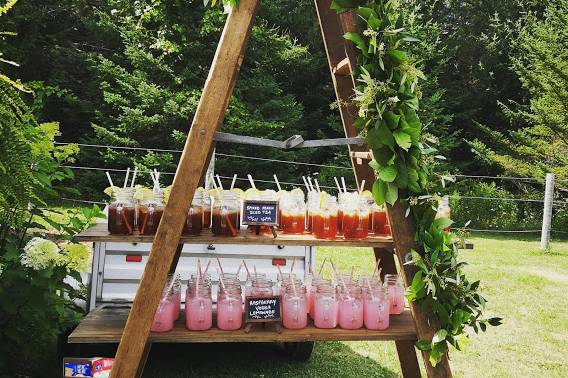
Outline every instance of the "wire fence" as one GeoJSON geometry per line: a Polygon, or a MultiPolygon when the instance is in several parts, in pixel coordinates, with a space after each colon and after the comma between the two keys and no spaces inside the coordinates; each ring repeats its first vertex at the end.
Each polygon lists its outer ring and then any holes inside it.
{"type": "MultiPolygon", "coordinates": [[[[352,171],[351,167],[336,165],[312,163],[290,160],[266,158],[245,155],[233,154],[229,154],[217,152],[214,156],[219,157],[250,160],[282,164],[287,164],[323,168],[346,170],[352,171]]],[[[111,149],[129,151],[166,153],[174,153],[178,154],[182,152],[181,150],[173,149],[104,145],[106,144],[72,143],[84,148],[111,149]]],[[[466,195],[456,194],[455,197],[460,199],[490,201],[503,201],[544,205],[545,199],[509,197],[499,197],[466,195]]],[[[501,180],[543,184],[545,183],[545,179],[526,177],[453,174],[453,176],[460,179],[501,180]]],[[[104,172],[125,173],[126,169],[98,167],[91,167],[75,165],[64,165],[64,167],[75,170],[104,172]]],[[[537,233],[542,230],[514,230],[482,229],[472,228],[466,230],[476,232],[509,233],[537,233]]],[[[104,202],[80,199],[62,198],[62,200],[71,202],[91,204],[104,205],[104,202]]],[[[279,181],[280,184],[285,186],[300,187],[304,186],[304,182],[295,182],[279,181]]],[[[563,208],[568,206],[568,201],[556,200],[552,202],[552,206],[556,208],[563,208]]],[[[255,182],[270,184],[276,184],[276,181],[256,179],[255,182]]],[[[336,186],[320,185],[321,188],[326,189],[336,190],[336,186]]],[[[159,172],[163,175],[174,176],[175,172],[159,172]]],[[[139,175],[149,175],[151,171],[138,171],[139,175]]],[[[220,176],[221,179],[232,180],[232,177],[226,176],[220,176]]],[[[58,145],[66,145],[71,143],[63,142],[54,142],[58,145]]],[[[236,180],[248,182],[248,179],[237,177],[236,180]]],[[[555,188],[562,192],[568,192],[568,189],[562,188],[555,188]]],[[[568,234],[568,232],[557,230],[551,230],[555,232],[568,234]]],[[[568,180],[559,179],[555,182],[568,182],[568,180]]],[[[350,190],[357,190],[353,188],[347,188],[350,190]]]]}

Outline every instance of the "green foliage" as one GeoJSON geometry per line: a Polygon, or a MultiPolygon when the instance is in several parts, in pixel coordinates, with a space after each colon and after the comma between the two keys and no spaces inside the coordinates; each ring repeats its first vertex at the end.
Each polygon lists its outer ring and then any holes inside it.
{"type": "Polygon", "coordinates": [[[524,87],[530,95],[530,103],[526,105],[511,103],[508,107],[502,104],[503,112],[514,129],[507,132],[496,131],[487,127],[481,128],[490,138],[489,143],[476,140],[470,143],[482,160],[499,166],[508,174],[528,176],[542,178],[548,172],[555,173],[559,179],[568,178],[568,83],[568,68],[566,64],[568,53],[568,1],[563,0],[548,5],[542,19],[535,12],[528,15],[525,22],[519,29],[519,37],[515,45],[517,51],[513,60],[513,67],[524,87]]]}
{"type": "Polygon", "coordinates": [[[430,363],[435,366],[448,351],[449,344],[460,350],[469,342],[466,327],[484,331],[487,325],[500,325],[500,318],[484,319],[482,315],[486,300],[479,295],[479,281],[470,284],[462,269],[465,263],[458,261],[457,249],[452,242],[453,235],[444,231],[454,222],[446,218],[436,219],[436,210],[432,203],[433,195],[440,187],[437,183],[439,178],[442,186],[454,179],[446,175],[439,175],[435,160],[442,158],[430,144],[430,139],[423,135],[423,126],[417,113],[421,95],[418,82],[425,77],[406,50],[406,45],[419,41],[405,31],[404,14],[400,12],[395,0],[370,0],[366,1],[335,1],[332,7],[341,13],[355,7],[360,20],[358,33],[347,33],[344,37],[355,45],[359,51],[355,102],[359,109],[356,125],[365,133],[368,146],[373,150],[374,159],[369,165],[377,171],[378,177],[373,186],[373,194],[377,203],[387,203],[392,205],[399,201],[409,202],[411,214],[417,226],[416,241],[421,251],[412,251],[412,261],[417,269],[407,293],[409,300],[418,302],[435,317],[439,328],[431,340],[419,340],[417,348],[428,352],[430,363]]]}
{"type": "Polygon", "coordinates": [[[87,266],[85,259],[89,257],[89,252],[84,245],[68,243],[74,234],[82,230],[96,217],[103,215],[99,208],[86,209],[82,217],[72,216],[68,223],[55,222],[41,207],[49,200],[57,197],[66,192],[75,192],[62,186],[66,180],[73,178],[72,171],[60,166],[73,159],[77,146],[56,147],[53,142],[59,132],[58,123],[39,123],[21,96],[21,91],[32,93],[20,83],[0,73],[0,299],[0,337],[3,341],[0,345],[0,371],[10,376],[37,375],[43,373],[42,362],[48,362],[58,335],[79,320],[80,310],[73,300],[85,298],[85,288],[76,289],[63,280],[68,276],[81,281],[77,268],[87,266]],[[46,236],[47,230],[37,219],[46,222],[61,233],[55,238],[62,241],[60,245],[44,239],[31,239],[35,236],[46,236]]]}

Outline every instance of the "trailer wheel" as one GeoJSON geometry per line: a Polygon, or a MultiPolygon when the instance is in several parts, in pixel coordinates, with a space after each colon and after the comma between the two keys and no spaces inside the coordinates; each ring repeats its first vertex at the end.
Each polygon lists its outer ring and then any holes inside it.
{"type": "Polygon", "coordinates": [[[310,341],[311,342],[284,342],[284,349],[285,353],[295,360],[304,362],[309,360],[313,351],[314,347],[314,342],[310,341]]]}

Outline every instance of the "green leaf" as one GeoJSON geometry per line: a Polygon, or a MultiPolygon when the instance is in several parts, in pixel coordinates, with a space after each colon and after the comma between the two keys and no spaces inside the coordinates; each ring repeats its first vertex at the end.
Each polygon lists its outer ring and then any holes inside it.
{"type": "Polygon", "coordinates": [[[392,133],[387,125],[384,121],[378,121],[376,125],[377,134],[376,132],[377,137],[381,142],[383,144],[390,147],[392,150],[394,147],[395,140],[392,133]]]}
{"type": "Polygon", "coordinates": [[[433,223],[433,225],[436,229],[441,231],[442,230],[449,227],[454,223],[451,219],[447,218],[437,218],[433,223]]]}
{"type": "Polygon", "coordinates": [[[349,32],[343,35],[345,39],[353,42],[359,50],[361,50],[364,56],[368,56],[368,48],[365,42],[361,36],[357,33],[351,32],[349,32]]]}
{"type": "Polygon", "coordinates": [[[397,159],[395,162],[398,173],[398,174],[394,182],[400,188],[406,188],[408,185],[408,170],[413,168],[408,168],[402,159],[397,159]]]}
{"type": "Polygon", "coordinates": [[[387,183],[387,191],[385,195],[385,200],[388,204],[393,205],[394,205],[398,198],[398,192],[399,188],[395,185],[391,183],[387,183]]]}
{"type": "Polygon", "coordinates": [[[381,135],[379,131],[376,127],[371,127],[367,132],[367,134],[365,138],[367,145],[372,149],[377,149],[383,146],[385,144],[383,143],[381,135]]]}
{"type": "Polygon", "coordinates": [[[372,169],[378,172],[380,170],[380,166],[376,160],[374,159],[367,164],[372,168],[372,169]]]}
{"type": "Polygon", "coordinates": [[[395,165],[390,165],[379,170],[379,178],[384,181],[390,183],[394,181],[397,176],[398,173],[395,165]]]}
{"type": "Polygon", "coordinates": [[[368,20],[368,24],[371,29],[375,30],[379,30],[382,24],[382,22],[375,14],[371,14],[368,20]]]}
{"type": "Polygon", "coordinates": [[[372,15],[378,18],[377,14],[376,13],[372,8],[364,7],[359,7],[358,9],[358,13],[363,19],[368,20],[371,16],[372,15]]]}
{"type": "Polygon", "coordinates": [[[404,35],[401,39],[402,41],[409,42],[420,42],[420,39],[417,38],[410,35],[404,35]]]}
{"type": "Polygon", "coordinates": [[[383,205],[385,202],[385,198],[387,190],[386,183],[380,180],[376,180],[373,185],[372,189],[373,197],[375,201],[378,205],[383,205]]]}
{"type": "Polygon", "coordinates": [[[368,124],[369,123],[369,119],[362,117],[358,117],[353,123],[353,127],[360,130],[364,129],[368,124]]]}
{"type": "Polygon", "coordinates": [[[426,340],[418,340],[416,344],[417,349],[418,349],[422,351],[427,351],[431,350],[431,342],[426,340]]]}
{"type": "Polygon", "coordinates": [[[355,8],[359,5],[360,1],[361,0],[333,0],[330,6],[330,9],[334,10],[338,13],[342,13],[350,10],[355,8]]]}
{"type": "Polygon", "coordinates": [[[411,147],[412,143],[410,135],[401,130],[396,130],[393,132],[393,136],[397,144],[403,149],[407,151],[410,147],[411,147]]]}
{"type": "Polygon", "coordinates": [[[447,330],[443,329],[441,329],[437,331],[433,337],[432,342],[434,344],[440,343],[441,342],[445,340],[448,334],[447,330]]]}
{"type": "Polygon", "coordinates": [[[392,50],[392,49],[386,51],[386,56],[390,57],[396,64],[399,64],[407,60],[407,55],[404,51],[398,50],[392,50]]]}
{"type": "Polygon", "coordinates": [[[391,148],[387,146],[382,146],[382,147],[375,149],[373,149],[373,154],[375,159],[381,166],[385,166],[389,164],[389,162],[393,159],[395,155],[391,148]]]}
{"type": "Polygon", "coordinates": [[[401,118],[401,116],[392,112],[393,111],[389,111],[385,113],[384,117],[390,130],[394,130],[398,127],[399,121],[401,118]]]}

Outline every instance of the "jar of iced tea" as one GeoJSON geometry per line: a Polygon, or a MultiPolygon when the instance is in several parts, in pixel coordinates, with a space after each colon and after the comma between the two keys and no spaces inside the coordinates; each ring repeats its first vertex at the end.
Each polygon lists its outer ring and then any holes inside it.
{"type": "Polygon", "coordinates": [[[364,198],[358,199],[352,198],[346,202],[343,208],[343,218],[342,222],[343,226],[343,235],[345,239],[354,240],[359,240],[367,238],[368,234],[368,226],[370,209],[367,200],[364,198]]]}
{"type": "Polygon", "coordinates": [[[386,227],[388,223],[387,213],[385,207],[374,204],[372,208],[373,230],[375,235],[380,235],[378,236],[387,235],[391,232],[387,232],[386,227]]]}
{"type": "Polygon", "coordinates": [[[224,278],[224,287],[220,284],[217,299],[217,328],[224,330],[236,330],[241,328],[242,324],[243,312],[242,295],[240,283],[238,284],[233,280],[224,278]]]}
{"type": "Polygon", "coordinates": [[[389,320],[390,304],[386,292],[383,287],[376,285],[367,289],[364,294],[364,323],[366,328],[372,330],[383,330],[389,328],[389,320]]]}
{"type": "Polygon", "coordinates": [[[160,221],[162,217],[165,205],[164,203],[162,190],[155,190],[153,199],[146,200],[142,202],[139,208],[138,223],[140,234],[145,235],[152,235],[156,233],[160,221]]]}
{"type": "Polygon", "coordinates": [[[312,232],[317,239],[333,239],[337,236],[338,222],[338,209],[336,197],[332,196],[328,196],[322,208],[321,206],[313,215],[313,227],[312,232]]]}
{"type": "Polygon", "coordinates": [[[320,283],[317,287],[314,297],[315,298],[313,306],[314,308],[312,317],[316,328],[331,329],[337,327],[338,304],[335,287],[328,283],[320,283]]]}
{"type": "Polygon", "coordinates": [[[238,221],[239,203],[236,194],[230,191],[225,191],[220,201],[215,201],[212,211],[212,231],[215,236],[236,236],[238,233],[238,221]]]}
{"type": "Polygon", "coordinates": [[[313,213],[319,209],[320,199],[320,194],[316,191],[309,191],[307,197],[307,211],[306,226],[306,230],[310,233],[312,232],[313,222],[313,213]]]}
{"type": "Polygon", "coordinates": [[[129,235],[133,233],[135,226],[135,206],[133,198],[133,188],[114,188],[111,201],[108,207],[108,230],[110,234],[129,235]]]}
{"type": "Polygon", "coordinates": [[[363,325],[364,305],[362,295],[362,291],[361,286],[354,284],[339,285],[339,307],[338,314],[339,312],[338,320],[339,326],[344,329],[360,329],[363,325]]]}
{"type": "Polygon", "coordinates": [[[200,235],[203,228],[203,197],[201,193],[195,192],[192,202],[189,208],[183,230],[183,235],[200,235]]]}
{"type": "Polygon", "coordinates": [[[291,192],[286,192],[281,197],[279,206],[281,213],[280,223],[282,230],[285,234],[303,234],[305,230],[305,223],[306,207],[304,201],[299,196],[294,194],[291,192]]]}
{"type": "Polygon", "coordinates": [[[207,330],[211,328],[212,324],[212,305],[211,288],[210,283],[203,279],[195,277],[194,281],[190,280],[186,294],[185,311],[186,319],[186,327],[191,330],[207,330]]]}
{"type": "Polygon", "coordinates": [[[393,274],[386,274],[384,280],[385,278],[384,286],[387,292],[390,307],[389,314],[401,314],[404,310],[405,304],[404,300],[405,296],[405,288],[399,275],[393,274]]]}
{"type": "Polygon", "coordinates": [[[307,305],[306,288],[302,285],[297,286],[297,283],[290,282],[286,288],[283,298],[282,304],[283,316],[283,327],[290,329],[301,329],[307,327],[307,305]]]}

